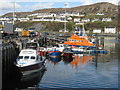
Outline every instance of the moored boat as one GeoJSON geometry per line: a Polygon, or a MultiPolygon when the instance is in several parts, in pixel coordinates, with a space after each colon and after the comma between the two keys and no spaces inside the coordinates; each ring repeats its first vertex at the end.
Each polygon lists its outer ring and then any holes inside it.
{"type": "Polygon", "coordinates": [[[56,56],[58,57],[53,58],[55,57],[49,57],[48,59],[55,64],[59,62],[60,60],[61,62],[61,56],[56,56]]]}
{"type": "Polygon", "coordinates": [[[77,28],[75,31],[74,35],[73,33],[71,37],[67,38],[67,41],[62,44],[65,44],[69,46],[72,46],[84,48],[88,48],[92,49],[95,48],[93,41],[92,43],[92,39],[89,35],[88,37],[84,32],[86,31],[83,29],[77,28]]]}
{"type": "Polygon", "coordinates": [[[15,64],[20,70],[23,74],[23,75],[32,73],[42,69],[43,68],[45,63],[45,59],[42,58],[39,54],[37,50],[29,49],[25,49],[21,50],[21,51],[15,63],[15,64]]]}
{"type": "Polygon", "coordinates": [[[48,52],[49,57],[55,57],[53,58],[60,56],[61,56],[61,52],[58,50],[56,50],[56,48],[51,49],[53,50],[48,51],[48,52]]]}

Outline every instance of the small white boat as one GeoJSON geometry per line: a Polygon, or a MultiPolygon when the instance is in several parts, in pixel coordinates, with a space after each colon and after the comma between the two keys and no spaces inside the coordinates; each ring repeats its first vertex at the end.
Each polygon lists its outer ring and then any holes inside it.
{"type": "Polygon", "coordinates": [[[17,59],[15,64],[20,70],[23,74],[24,75],[25,74],[29,74],[33,72],[35,72],[42,69],[44,66],[45,62],[45,58],[44,58],[40,56],[38,51],[33,49],[25,49],[21,50],[21,51],[17,59]]]}

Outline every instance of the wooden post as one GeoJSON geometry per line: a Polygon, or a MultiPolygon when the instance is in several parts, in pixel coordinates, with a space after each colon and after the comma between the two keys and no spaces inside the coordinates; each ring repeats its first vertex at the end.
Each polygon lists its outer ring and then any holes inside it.
{"type": "Polygon", "coordinates": [[[98,51],[98,46],[99,40],[97,34],[96,35],[96,47],[95,60],[95,66],[97,70],[98,62],[98,53],[97,49],[98,51]]]}

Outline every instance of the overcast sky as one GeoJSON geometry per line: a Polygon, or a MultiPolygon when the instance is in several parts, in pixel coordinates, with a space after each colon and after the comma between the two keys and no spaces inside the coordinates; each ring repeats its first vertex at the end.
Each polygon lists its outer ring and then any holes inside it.
{"type": "MultiPolygon", "coordinates": [[[[99,2],[103,2],[103,0],[0,0],[0,15],[2,15],[9,12],[13,12],[13,4],[14,6],[13,2],[15,2],[15,11],[18,12],[24,12],[31,11],[39,9],[50,8],[64,8],[64,6],[65,8],[64,3],[68,3],[68,7],[67,5],[68,8],[78,6],[87,5],[99,2]]],[[[118,0],[104,0],[104,2],[109,2],[117,5],[118,4],[118,0]]]]}

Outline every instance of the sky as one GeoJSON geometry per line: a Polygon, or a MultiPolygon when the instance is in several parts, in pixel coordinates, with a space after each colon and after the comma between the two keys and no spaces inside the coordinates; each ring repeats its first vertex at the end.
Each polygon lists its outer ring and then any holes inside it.
{"type": "MultiPolygon", "coordinates": [[[[32,11],[40,9],[51,8],[65,8],[65,7],[67,8],[79,6],[87,5],[99,2],[103,2],[103,0],[0,0],[0,16],[4,14],[9,12],[13,12],[14,10],[14,3],[15,5],[15,12],[25,12],[32,11]],[[67,3],[67,6],[63,5],[66,3],[67,3]]],[[[104,0],[104,2],[109,2],[117,5],[118,4],[118,0],[104,0]]]]}

